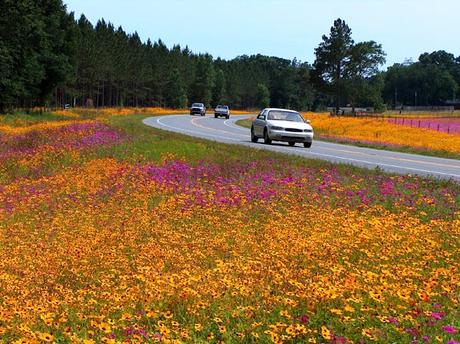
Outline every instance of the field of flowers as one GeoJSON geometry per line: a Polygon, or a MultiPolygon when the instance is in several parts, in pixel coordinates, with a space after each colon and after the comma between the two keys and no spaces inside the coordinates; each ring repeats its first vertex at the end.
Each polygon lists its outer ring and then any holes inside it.
{"type": "Polygon", "coordinates": [[[449,134],[460,135],[460,117],[455,118],[395,118],[389,119],[389,122],[395,124],[413,127],[420,128],[428,129],[449,134]]]}
{"type": "Polygon", "coordinates": [[[188,138],[141,126],[142,116],[100,116],[68,119],[53,117],[48,121],[31,121],[26,117],[15,122],[0,120],[0,343],[132,343],[153,342],[176,343],[372,343],[458,343],[460,339],[460,185],[408,176],[395,176],[338,165],[306,160],[188,138]]]}
{"type": "Polygon", "coordinates": [[[435,124],[418,126],[418,121],[429,123],[434,121],[434,119],[412,119],[413,126],[410,126],[410,120],[408,120],[408,125],[402,125],[402,119],[382,119],[343,117],[334,117],[324,114],[305,113],[305,117],[311,120],[318,137],[346,143],[356,143],[371,146],[416,152],[449,157],[460,159],[460,141],[458,135],[451,135],[455,132],[453,123],[458,123],[459,119],[454,118],[450,119],[453,132],[447,133],[447,125],[445,131],[441,130],[437,130],[440,119],[436,119],[436,128],[430,127],[435,124]],[[417,120],[417,126],[413,123],[417,120]]]}

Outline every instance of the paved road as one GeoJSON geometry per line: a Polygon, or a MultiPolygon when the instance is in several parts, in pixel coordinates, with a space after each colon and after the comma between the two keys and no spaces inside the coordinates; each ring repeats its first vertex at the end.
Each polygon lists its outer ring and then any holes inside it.
{"type": "Polygon", "coordinates": [[[275,143],[271,145],[264,145],[261,139],[258,144],[250,142],[250,130],[234,124],[238,120],[246,116],[234,116],[228,120],[218,119],[208,116],[203,117],[184,115],[171,115],[166,116],[145,118],[144,124],[157,128],[229,144],[237,144],[259,149],[264,149],[311,158],[321,159],[333,162],[347,163],[372,169],[378,166],[382,169],[391,172],[402,174],[413,174],[434,176],[440,178],[453,179],[460,182],[460,160],[447,159],[365,148],[319,141],[314,141],[311,149],[307,149],[298,144],[294,147],[290,147],[285,143],[275,143]]]}

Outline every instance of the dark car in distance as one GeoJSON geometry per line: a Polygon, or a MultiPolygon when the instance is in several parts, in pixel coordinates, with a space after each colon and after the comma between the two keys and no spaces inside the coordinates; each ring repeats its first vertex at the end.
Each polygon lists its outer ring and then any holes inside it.
{"type": "Polygon", "coordinates": [[[190,109],[190,115],[198,115],[205,116],[206,114],[206,108],[203,103],[193,103],[190,109]]]}

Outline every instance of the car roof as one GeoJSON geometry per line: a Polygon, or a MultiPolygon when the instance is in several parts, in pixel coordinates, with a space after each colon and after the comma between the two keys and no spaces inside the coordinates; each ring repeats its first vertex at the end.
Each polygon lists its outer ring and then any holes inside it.
{"type": "Polygon", "coordinates": [[[298,113],[298,111],[286,109],[278,108],[266,108],[262,111],[281,111],[294,113],[298,113]]]}

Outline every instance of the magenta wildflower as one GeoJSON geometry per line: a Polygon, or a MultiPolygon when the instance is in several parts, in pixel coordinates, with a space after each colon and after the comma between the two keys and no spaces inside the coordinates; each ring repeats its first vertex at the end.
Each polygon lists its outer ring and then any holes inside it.
{"type": "Polygon", "coordinates": [[[448,325],[441,328],[445,331],[445,332],[450,334],[454,334],[458,332],[457,328],[451,325],[448,325]]]}
{"type": "Polygon", "coordinates": [[[443,312],[432,312],[431,315],[431,317],[437,320],[441,320],[445,315],[445,313],[443,312]]]}

